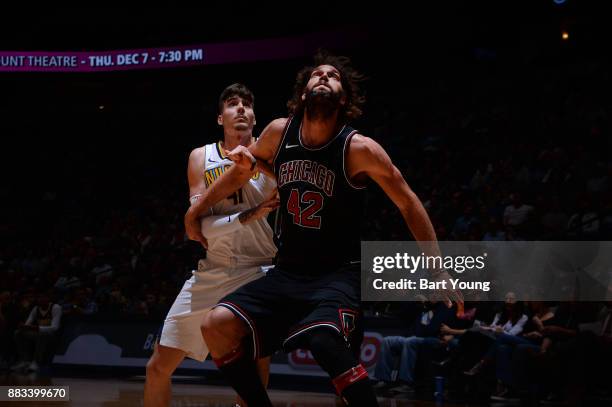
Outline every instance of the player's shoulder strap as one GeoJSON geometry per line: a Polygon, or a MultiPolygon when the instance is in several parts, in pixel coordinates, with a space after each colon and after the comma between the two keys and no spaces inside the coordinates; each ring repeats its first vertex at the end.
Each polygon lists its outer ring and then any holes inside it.
{"type": "Polygon", "coordinates": [[[204,166],[207,170],[209,167],[218,166],[220,162],[225,158],[221,150],[220,142],[216,142],[214,143],[210,143],[205,146],[205,159],[204,166]]]}

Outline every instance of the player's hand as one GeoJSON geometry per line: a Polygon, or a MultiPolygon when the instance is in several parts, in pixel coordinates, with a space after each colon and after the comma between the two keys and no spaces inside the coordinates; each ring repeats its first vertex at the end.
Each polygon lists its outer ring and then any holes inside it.
{"type": "Polygon", "coordinates": [[[257,162],[256,158],[250,152],[247,147],[240,145],[230,151],[225,150],[226,156],[238,166],[246,170],[252,171],[254,168],[257,162]]]}
{"type": "Polygon", "coordinates": [[[208,244],[207,240],[203,235],[201,231],[201,225],[200,220],[193,209],[193,205],[187,211],[184,218],[184,222],[186,233],[189,239],[200,242],[206,250],[208,248],[208,244]]]}
{"type": "Polygon", "coordinates": [[[450,329],[447,325],[442,323],[440,327],[440,333],[444,335],[450,335],[450,329]]]}
{"type": "Polygon", "coordinates": [[[450,275],[445,271],[439,271],[432,280],[437,282],[444,281],[446,282],[445,289],[440,289],[432,290],[430,297],[430,302],[436,302],[440,301],[445,303],[448,308],[452,307],[453,302],[456,302],[462,310],[464,301],[463,296],[460,290],[453,290],[450,281],[450,275]]]}
{"type": "Polygon", "coordinates": [[[239,219],[242,224],[246,224],[258,219],[265,217],[274,210],[280,206],[280,200],[276,188],[273,193],[264,201],[257,206],[243,212],[239,215],[239,219]]]}

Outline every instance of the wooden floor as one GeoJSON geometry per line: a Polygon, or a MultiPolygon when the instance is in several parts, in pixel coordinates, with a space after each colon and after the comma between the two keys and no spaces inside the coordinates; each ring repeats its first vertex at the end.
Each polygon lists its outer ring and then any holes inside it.
{"type": "MultiPolygon", "coordinates": [[[[59,377],[53,378],[34,374],[26,375],[5,374],[0,377],[0,385],[33,386],[69,386],[70,396],[70,402],[0,402],[1,406],[40,406],[44,407],[61,406],[106,407],[143,406],[142,396],[144,383],[141,378],[129,379],[100,379],[59,377]]],[[[229,387],[198,384],[174,383],[173,388],[173,397],[171,405],[178,407],[213,407],[232,406],[235,399],[235,392],[229,387]]],[[[270,397],[276,407],[336,407],[336,399],[333,394],[325,393],[302,392],[273,389],[269,391],[270,397]]],[[[415,401],[404,398],[379,398],[380,407],[421,407],[436,406],[434,402],[415,401]]],[[[449,403],[443,406],[451,406],[449,403]]]]}

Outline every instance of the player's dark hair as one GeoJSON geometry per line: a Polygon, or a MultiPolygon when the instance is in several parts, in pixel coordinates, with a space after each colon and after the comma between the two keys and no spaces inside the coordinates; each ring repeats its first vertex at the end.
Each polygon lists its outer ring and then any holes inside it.
{"type": "Polygon", "coordinates": [[[219,98],[218,108],[220,114],[223,110],[224,102],[233,97],[238,96],[243,99],[249,101],[254,107],[254,96],[250,89],[249,89],[244,85],[239,83],[235,83],[230,85],[223,90],[219,98]]]}
{"type": "Polygon", "coordinates": [[[287,104],[288,108],[290,114],[299,115],[303,113],[304,109],[304,101],[301,99],[305,88],[315,68],[322,65],[330,65],[336,68],[340,74],[343,91],[347,99],[347,103],[341,108],[340,115],[341,120],[349,120],[358,118],[362,113],[361,108],[365,102],[365,97],[362,93],[359,84],[364,81],[365,77],[351,66],[351,60],[347,57],[334,55],[324,50],[318,50],[314,57],[314,65],[305,67],[298,72],[294,88],[294,94],[287,104]]]}

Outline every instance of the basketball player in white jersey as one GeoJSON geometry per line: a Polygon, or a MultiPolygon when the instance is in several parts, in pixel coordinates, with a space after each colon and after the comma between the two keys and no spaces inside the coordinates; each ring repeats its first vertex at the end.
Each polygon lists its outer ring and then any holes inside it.
{"type": "MultiPolygon", "coordinates": [[[[210,216],[203,218],[201,226],[207,248],[207,258],[199,261],[198,268],[184,285],[166,317],[159,343],[147,365],[144,401],[145,407],[168,406],[171,398],[171,375],[186,356],[199,361],[204,361],[208,354],[208,348],[201,333],[201,324],[206,313],[216,305],[219,299],[241,286],[262,276],[267,265],[271,264],[277,250],[273,242],[271,229],[265,217],[278,206],[275,179],[257,172],[242,188],[213,207],[210,216]]],[[[191,205],[199,198],[198,192],[209,187],[232,163],[225,155],[225,150],[231,150],[239,145],[248,146],[252,143],[252,132],[255,121],[253,106],[254,98],[252,92],[243,85],[233,84],[226,88],[220,96],[218,122],[224,129],[224,140],[195,149],[189,154],[188,175],[191,205]]],[[[269,362],[268,358],[260,361],[258,368],[263,385],[267,385],[269,362]]]]}

